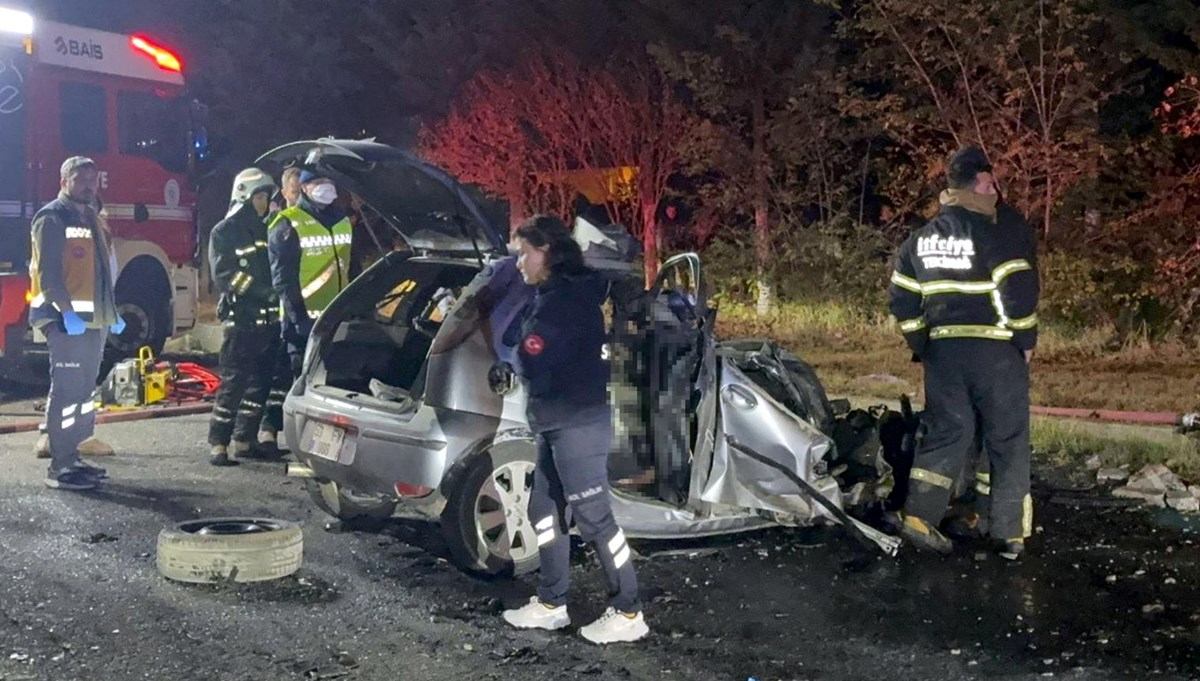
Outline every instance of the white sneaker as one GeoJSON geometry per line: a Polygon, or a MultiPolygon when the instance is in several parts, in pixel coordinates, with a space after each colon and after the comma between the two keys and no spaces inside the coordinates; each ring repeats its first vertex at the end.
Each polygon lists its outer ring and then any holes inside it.
{"type": "Polygon", "coordinates": [[[637,641],[649,634],[649,628],[641,611],[632,617],[609,607],[598,620],[581,628],[579,633],[590,642],[603,645],[612,643],[637,641]]]}
{"type": "Polygon", "coordinates": [[[533,629],[556,630],[569,626],[570,621],[566,606],[550,607],[540,602],[539,598],[535,596],[530,599],[528,604],[520,608],[504,611],[503,616],[504,620],[515,627],[523,629],[533,629]]]}

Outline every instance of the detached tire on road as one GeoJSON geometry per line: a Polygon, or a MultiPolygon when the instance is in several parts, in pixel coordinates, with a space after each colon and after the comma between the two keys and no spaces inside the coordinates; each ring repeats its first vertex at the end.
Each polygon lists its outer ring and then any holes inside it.
{"type": "Polygon", "coordinates": [[[281,520],[249,518],[215,518],[183,522],[160,532],[157,545],[157,568],[164,577],[176,581],[192,583],[209,583],[231,579],[240,583],[268,581],[294,574],[302,565],[303,539],[301,528],[294,523],[281,520]]]}
{"type": "Polygon", "coordinates": [[[539,565],[536,534],[528,515],[528,502],[536,461],[536,446],[530,440],[511,440],[491,446],[488,450],[471,458],[466,468],[452,480],[447,496],[447,503],[441,517],[441,527],[452,557],[460,568],[483,576],[520,575],[536,570],[539,565]]]}

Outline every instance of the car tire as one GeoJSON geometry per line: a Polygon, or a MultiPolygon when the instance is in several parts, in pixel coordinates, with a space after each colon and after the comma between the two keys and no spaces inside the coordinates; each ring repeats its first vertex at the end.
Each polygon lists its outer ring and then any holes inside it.
{"type": "Polygon", "coordinates": [[[358,494],[333,481],[327,480],[309,479],[305,481],[307,490],[314,503],[327,514],[342,521],[369,520],[387,520],[393,516],[397,506],[396,502],[383,497],[372,497],[358,494]]]}
{"type": "Polygon", "coordinates": [[[301,527],[288,521],[251,518],[214,518],[188,521],[162,530],[158,536],[156,565],[160,574],[171,580],[190,583],[208,583],[230,580],[241,583],[268,581],[294,574],[302,565],[303,541],[301,527]]]}
{"type": "Polygon", "coordinates": [[[538,561],[536,534],[528,516],[528,504],[536,461],[536,446],[531,440],[517,439],[495,444],[469,460],[463,470],[451,483],[446,505],[441,517],[441,527],[453,559],[461,569],[484,576],[506,576],[526,574],[537,569],[538,561]]]}

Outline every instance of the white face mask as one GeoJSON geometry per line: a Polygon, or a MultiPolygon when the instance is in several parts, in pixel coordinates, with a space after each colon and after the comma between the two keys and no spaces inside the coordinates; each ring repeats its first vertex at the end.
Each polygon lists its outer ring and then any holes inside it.
{"type": "Polygon", "coordinates": [[[318,185],[308,192],[310,199],[319,205],[323,206],[331,204],[338,196],[336,188],[332,183],[323,183],[318,185]]]}

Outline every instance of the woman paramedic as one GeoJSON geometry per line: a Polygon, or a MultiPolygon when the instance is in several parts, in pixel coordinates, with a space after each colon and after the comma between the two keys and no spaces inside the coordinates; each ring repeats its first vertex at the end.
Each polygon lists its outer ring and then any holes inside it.
{"type": "Polygon", "coordinates": [[[555,217],[535,216],[522,223],[514,236],[519,255],[517,265],[525,281],[536,289],[523,314],[505,330],[505,342],[517,347],[515,371],[526,389],[528,422],[537,439],[538,459],[528,513],[538,535],[540,566],[537,593],[526,606],[504,612],[504,619],[515,627],[557,630],[571,624],[566,606],[569,582],[570,523],[573,519],[583,539],[592,543],[607,575],[611,607],[596,621],[579,629],[584,638],[598,644],[636,641],[649,633],[638,599],[638,589],[629,546],[612,513],[607,462],[613,434],[607,397],[608,366],[601,356],[606,331],[601,307],[607,293],[607,282],[584,264],[581,251],[567,226],[555,217]]]}

